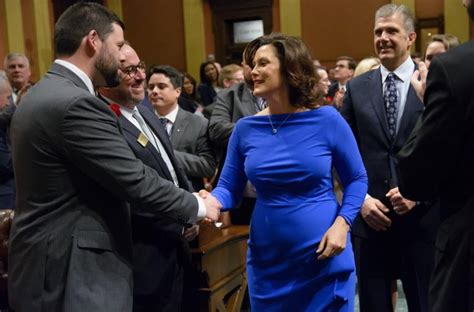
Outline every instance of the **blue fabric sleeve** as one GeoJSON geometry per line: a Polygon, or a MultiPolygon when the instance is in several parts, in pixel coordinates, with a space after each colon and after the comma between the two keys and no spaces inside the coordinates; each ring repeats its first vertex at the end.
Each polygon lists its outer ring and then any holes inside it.
{"type": "Polygon", "coordinates": [[[228,146],[227,153],[223,169],[216,188],[212,191],[212,195],[216,197],[218,201],[222,204],[222,211],[228,210],[234,208],[242,196],[247,181],[247,177],[244,170],[244,165],[245,157],[240,148],[239,147],[239,124],[238,122],[231,135],[228,146]]]}
{"type": "Polygon", "coordinates": [[[354,135],[346,121],[337,113],[334,125],[334,133],[332,145],[333,151],[333,157],[334,165],[343,185],[344,192],[341,207],[339,213],[351,227],[354,220],[357,216],[363,203],[368,187],[368,179],[354,135]]]}

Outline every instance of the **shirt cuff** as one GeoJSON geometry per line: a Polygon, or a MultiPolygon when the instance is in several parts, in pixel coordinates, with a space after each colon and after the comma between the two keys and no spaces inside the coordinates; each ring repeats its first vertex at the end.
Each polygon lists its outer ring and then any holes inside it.
{"type": "Polygon", "coordinates": [[[368,194],[367,193],[364,200],[366,200],[370,198],[371,198],[373,197],[368,194]]]}
{"type": "Polygon", "coordinates": [[[197,217],[197,221],[201,220],[202,219],[206,216],[206,211],[207,213],[206,207],[204,201],[197,193],[193,193],[193,194],[196,198],[198,202],[199,207],[197,217]]]}

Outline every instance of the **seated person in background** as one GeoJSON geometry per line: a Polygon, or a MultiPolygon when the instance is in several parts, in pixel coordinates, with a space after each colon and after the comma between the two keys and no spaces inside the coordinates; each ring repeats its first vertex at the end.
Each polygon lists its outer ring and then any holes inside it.
{"type": "Polygon", "coordinates": [[[219,72],[214,62],[207,61],[201,64],[200,69],[200,77],[201,81],[198,87],[198,93],[203,105],[206,106],[212,104],[218,92],[221,88],[218,86],[219,72]]]}
{"type": "Polygon", "coordinates": [[[178,99],[181,93],[183,79],[183,75],[173,67],[164,65],[162,66],[154,66],[150,68],[148,73],[147,82],[149,93],[149,99],[155,110],[172,143],[175,155],[178,161],[184,169],[185,173],[192,183],[195,190],[199,190],[204,188],[203,178],[209,178],[214,176],[217,167],[215,157],[210,142],[208,134],[208,121],[204,118],[184,110],[178,106],[178,99]]]}
{"type": "Polygon", "coordinates": [[[182,91],[178,99],[178,105],[183,109],[192,113],[201,112],[203,108],[197,95],[197,87],[196,89],[197,84],[195,79],[188,73],[184,71],[183,75],[184,79],[183,80],[183,84],[182,91]]]}

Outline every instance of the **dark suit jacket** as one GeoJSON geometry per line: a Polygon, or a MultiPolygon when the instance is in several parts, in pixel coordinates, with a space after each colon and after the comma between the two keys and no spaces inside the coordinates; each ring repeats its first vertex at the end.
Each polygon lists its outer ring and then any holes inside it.
{"type": "MultiPolygon", "coordinates": [[[[404,110],[397,134],[393,141],[390,137],[383,99],[383,89],[380,69],[376,69],[355,78],[348,82],[343,106],[341,112],[351,127],[358,142],[359,147],[367,172],[369,180],[368,194],[378,199],[391,210],[391,205],[385,194],[392,188],[396,186],[398,178],[396,170],[397,164],[395,156],[406,141],[424,107],[416,95],[414,89],[410,85],[404,110]]],[[[367,238],[378,237],[396,231],[396,237],[410,237],[414,229],[418,227],[419,220],[426,211],[425,205],[420,205],[404,216],[398,216],[392,209],[389,216],[392,220],[392,225],[386,233],[374,232],[359,215],[354,223],[352,231],[354,235],[367,238]]]]}
{"type": "Polygon", "coordinates": [[[228,141],[235,125],[238,120],[243,117],[253,115],[257,113],[256,103],[256,99],[252,94],[250,90],[243,81],[219,92],[216,98],[215,104],[216,104],[211,117],[209,127],[209,135],[213,145],[222,148],[227,147],[228,141]]]}
{"type": "Polygon", "coordinates": [[[328,91],[327,97],[330,97],[332,99],[336,93],[339,89],[339,84],[340,83],[336,82],[334,83],[333,83],[329,86],[328,91]]]}
{"type": "Polygon", "coordinates": [[[216,96],[216,91],[215,91],[213,86],[209,84],[202,83],[198,85],[198,87],[197,91],[204,106],[207,106],[213,103],[216,96]]]}
{"type": "Polygon", "coordinates": [[[10,147],[8,135],[6,130],[0,129],[0,209],[14,209],[15,205],[15,185],[12,160],[10,147]]]}
{"type": "Polygon", "coordinates": [[[176,158],[182,165],[187,176],[191,181],[195,190],[198,191],[203,188],[203,183],[202,179],[205,177],[213,177],[216,169],[216,160],[211,145],[208,134],[208,121],[204,118],[179,108],[177,116],[171,132],[171,142],[175,151],[176,158]]]}
{"type": "Polygon", "coordinates": [[[431,61],[425,96],[426,109],[417,130],[413,132],[407,144],[399,153],[400,189],[407,197],[425,201],[439,196],[441,213],[443,220],[436,240],[437,254],[434,273],[431,283],[430,304],[431,311],[474,311],[474,232],[473,228],[474,218],[474,161],[474,89],[472,84],[474,80],[474,64],[471,59],[474,54],[474,41],[471,41],[436,57],[431,61]]]}
{"type": "Polygon", "coordinates": [[[17,208],[11,231],[9,257],[9,297],[12,308],[16,311],[103,311],[105,306],[109,311],[130,311],[132,306],[132,269],[131,265],[132,243],[128,202],[142,205],[152,215],[167,217],[182,223],[193,223],[198,210],[198,203],[194,196],[159,177],[157,173],[137,159],[122,137],[116,116],[103,101],[90,94],[82,80],[68,69],[58,64],[53,64],[47,74],[25,96],[15,112],[11,126],[12,134],[13,158],[17,187],[17,208]]]}
{"type": "MultiPolygon", "coordinates": [[[[132,227],[134,246],[134,295],[155,295],[157,302],[164,299],[157,294],[169,294],[171,284],[178,281],[173,280],[175,273],[174,268],[180,260],[176,257],[189,255],[187,243],[182,236],[183,226],[175,222],[168,222],[162,218],[156,218],[139,205],[134,205],[132,212],[132,227]]],[[[163,178],[169,181],[173,181],[169,171],[159,152],[150,142],[144,148],[137,140],[141,131],[123,116],[119,116],[119,122],[123,129],[123,136],[138,159],[148,166],[152,168],[163,178]]],[[[163,145],[174,168],[178,179],[179,187],[187,191],[192,191],[184,172],[175,158],[171,144],[162,126],[156,116],[147,108],[138,105],[137,108],[147,124],[163,145]]]]}

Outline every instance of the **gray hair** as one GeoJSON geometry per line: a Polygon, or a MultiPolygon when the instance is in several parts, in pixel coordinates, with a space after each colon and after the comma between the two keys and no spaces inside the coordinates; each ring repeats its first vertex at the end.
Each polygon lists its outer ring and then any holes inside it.
{"type": "MultiPolygon", "coordinates": [[[[5,89],[10,88],[10,84],[6,76],[6,75],[0,73],[0,92],[3,92],[5,89]]],[[[2,72],[1,70],[0,72],[2,72]]]]}
{"type": "Polygon", "coordinates": [[[395,14],[399,14],[403,17],[405,29],[408,32],[414,32],[415,28],[414,27],[414,16],[410,9],[407,6],[403,5],[390,4],[386,4],[377,10],[375,16],[375,23],[380,18],[388,17],[395,14]]]}
{"type": "Polygon", "coordinates": [[[7,64],[12,60],[16,58],[24,58],[28,67],[30,66],[29,61],[29,60],[25,54],[16,52],[11,52],[13,53],[9,53],[5,56],[4,63],[4,68],[7,68],[7,64]]]}

